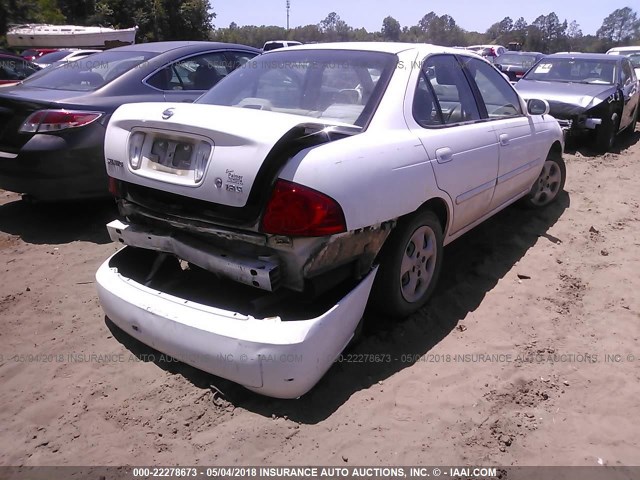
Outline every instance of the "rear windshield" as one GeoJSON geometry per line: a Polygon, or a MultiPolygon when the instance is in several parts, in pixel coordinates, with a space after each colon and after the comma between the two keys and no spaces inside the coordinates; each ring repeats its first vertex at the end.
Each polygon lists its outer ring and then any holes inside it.
{"type": "Polygon", "coordinates": [[[529,68],[535,64],[536,60],[536,55],[527,55],[509,54],[507,53],[500,56],[498,63],[505,65],[519,66],[525,68],[529,68]]]}
{"type": "Polygon", "coordinates": [[[547,57],[541,61],[525,75],[524,79],[531,80],[538,80],[570,83],[601,84],[614,84],[616,60],[585,59],[581,58],[551,58],[547,57]]]}
{"type": "Polygon", "coordinates": [[[302,50],[294,51],[283,49],[254,58],[231,74],[198,99],[196,103],[212,104],[273,111],[318,118],[365,127],[373,115],[398,59],[392,54],[378,52],[327,50],[302,50]]]}
{"type": "Polygon", "coordinates": [[[126,72],[159,54],[155,52],[125,51],[108,51],[101,53],[97,53],[79,60],[62,65],[34,78],[27,79],[24,83],[34,87],[62,90],[77,91],[93,91],[107,84],[126,72]]]}
{"type": "Polygon", "coordinates": [[[263,50],[264,52],[280,48],[282,48],[285,46],[284,43],[280,42],[269,42],[264,45],[263,50]]]}

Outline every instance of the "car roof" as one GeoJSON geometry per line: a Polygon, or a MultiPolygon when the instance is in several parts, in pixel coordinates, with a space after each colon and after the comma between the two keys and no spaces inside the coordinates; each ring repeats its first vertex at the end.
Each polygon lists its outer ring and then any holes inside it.
{"type": "Polygon", "coordinates": [[[614,57],[610,55],[603,53],[556,53],[545,56],[549,59],[552,58],[556,58],[573,59],[571,58],[580,59],[601,60],[612,61],[621,61],[621,59],[627,57],[620,57],[620,59],[614,57]]]}
{"type": "MultiPolygon", "coordinates": [[[[446,47],[437,45],[422,43],[381,42],[335,42],[333,43],[320,43],[299,45],[288,47],[286,51],[307,50],[342,50],[367,51],[397,54],[409,50],[416,50],[423,54],[438,53],[447,53],[467,55],[475,58],[478,56],[470,52],[450,47],[446,47]]],[[[273,50],[262,54],[267,55],[273,52],[278,52],[278,50],[273,50]]]]}
{"type": "Polygon", "coordinates": [[[195,50],[199,50],[203,48],[222,49],[239,48],[258,52],[259,50],[249,46],[237,44],[220,42],[192,41],[169,41],[165,42],[151,42],[124,46],[115,48],[107,51],[137,51],[159,53],[164,53],[176,49],[195,50]]]}
{"type": "Polygon", "coordinates": [[[513,51],[509,50],[505,52],[502,54],[504,55],[508,54],[513,55],[545,55],[540,52],[528,51],[513,51]]]}
{"type": "Polygon", "coordinates": [[[479,44],[475,45],[471,45],[463,48],[492,48],[499,47],[504,48],[504,46],[496,44],[479,44]]]}
{"type": "Polygon", "coordinates": [[[607,51],[607,53],[610,53],[622,51],[631,51],[640,50],[640,45],[636,46],[632,46],[614,47],[607,51]]]}

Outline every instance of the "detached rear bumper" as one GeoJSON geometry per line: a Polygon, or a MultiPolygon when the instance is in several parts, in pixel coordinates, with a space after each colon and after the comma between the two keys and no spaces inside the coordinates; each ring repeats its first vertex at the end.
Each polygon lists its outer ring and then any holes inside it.
{"type": "Polygon", "coordinates": [[[327,371],[351,339],[364,311],[377,269],[368,274],[355,288],[320,316],[306,320],[282,321],[280,317],[258,318],[190,301],[155,290],[122,275],[110,264],[129,247],[125,247],[106,261],[97,271],[96,276],[100,301],[107,316],[120,328],[143,343],[194,367],[238,383],[255,392],[278,398],[297,398],[311,389],[327,371]]]}

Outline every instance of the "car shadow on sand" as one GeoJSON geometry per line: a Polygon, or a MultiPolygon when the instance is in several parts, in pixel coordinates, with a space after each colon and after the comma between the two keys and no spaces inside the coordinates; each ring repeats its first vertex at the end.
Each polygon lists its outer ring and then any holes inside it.
{"type": "Polygon", "coordinates": [[[608,153],[619,154],[640,141],[640,130],[635,130],[633,133],[623,132],[617,136],[613,147],[609,152],[605,153],[600,152],[595,148],[591,139],[585,138],[568,138],[565,145],[565,152],[574,155],[578,154],[584,157],[591,158],[599,157],[607,154],[608,153]]]}
{"type": "Polygon", "coordinates": [[[405,320],[393,323],[377,317],[369,312],[365,314],[365,330],[362,340],[343,356],[343,360],[351,358],[357,361],[338,361],[312,390],[297,400],[283,400],[270,398],[253,393],[234,383],[200,371],[180,362],[162,359],[158,352],[138,341],[121,330],[106,317],[105,321],[113,336],[142,361],[153,361],[162,369],[183,376],[199,389],[212,389],[212,409],[215,396],[221,395],[233,405],[267,417],[276,416],[307,424],[315,424],[327,418],[354,394],[390,377],[416,362],[409,361],[424,355],[453,331],[469,312],[476,310],[486,295],[540,239],[557,243],[563,241],[547,233],[570,205],[569,195],[564,192],[554,204],[541,210],[524,210],[517,206],[509,207],[445,248],[443,270],[437,287],[429,303],[420,311],[405,320]]]}
{"type": "Polygon", "coordinates": [[[105,224],[118,217],[116,205],[112,199],[73,202],[49,203],[32,203],[19,199],[0,205],[0,232],[18,236],[26,243],[55,245],[69,243],[75,241],[85,241],[100,244],[111,242],[105,224]]]}

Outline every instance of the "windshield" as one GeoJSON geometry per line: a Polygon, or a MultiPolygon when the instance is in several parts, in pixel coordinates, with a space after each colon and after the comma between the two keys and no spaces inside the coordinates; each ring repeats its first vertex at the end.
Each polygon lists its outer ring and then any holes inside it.
{"type": "Polygon", "coordinates": [[[109,52],[97,53],[73,62],[67,63],[36,77],[27,79],[24,83],[36,87],[59,90],[82,91],[93,91],[105,85],[126,72],[158,54],[154,52],[126,51],[107,51],[109,52]]]}
{"type": "Polygon", "coordinates": [[[547,57],[541,61],[522,78],[528,80],[538,80],[570,83],[603,84],[614,84],[615,72],[616,60],[587,59],[575,58],[551,58],[547,57]]]}
{"type": "Polygon", "coordinates": [[[507,53],[500,56],[498,63],[505,65],[519,66],[527,69],[531,67],[536,61],[536,55],[527,55],[509,54],[507,53]]]}
{"type": "Polygon", "coordinates": [[[325,119],[363,127],[367,125],[374,112],[397,62],[397,57],[391,54],[378,52],[327,50],[303,50],[293,51],[284,49],[256,57],[228,76],[195,102],[200,103],[266,110],[325,119]]]}

